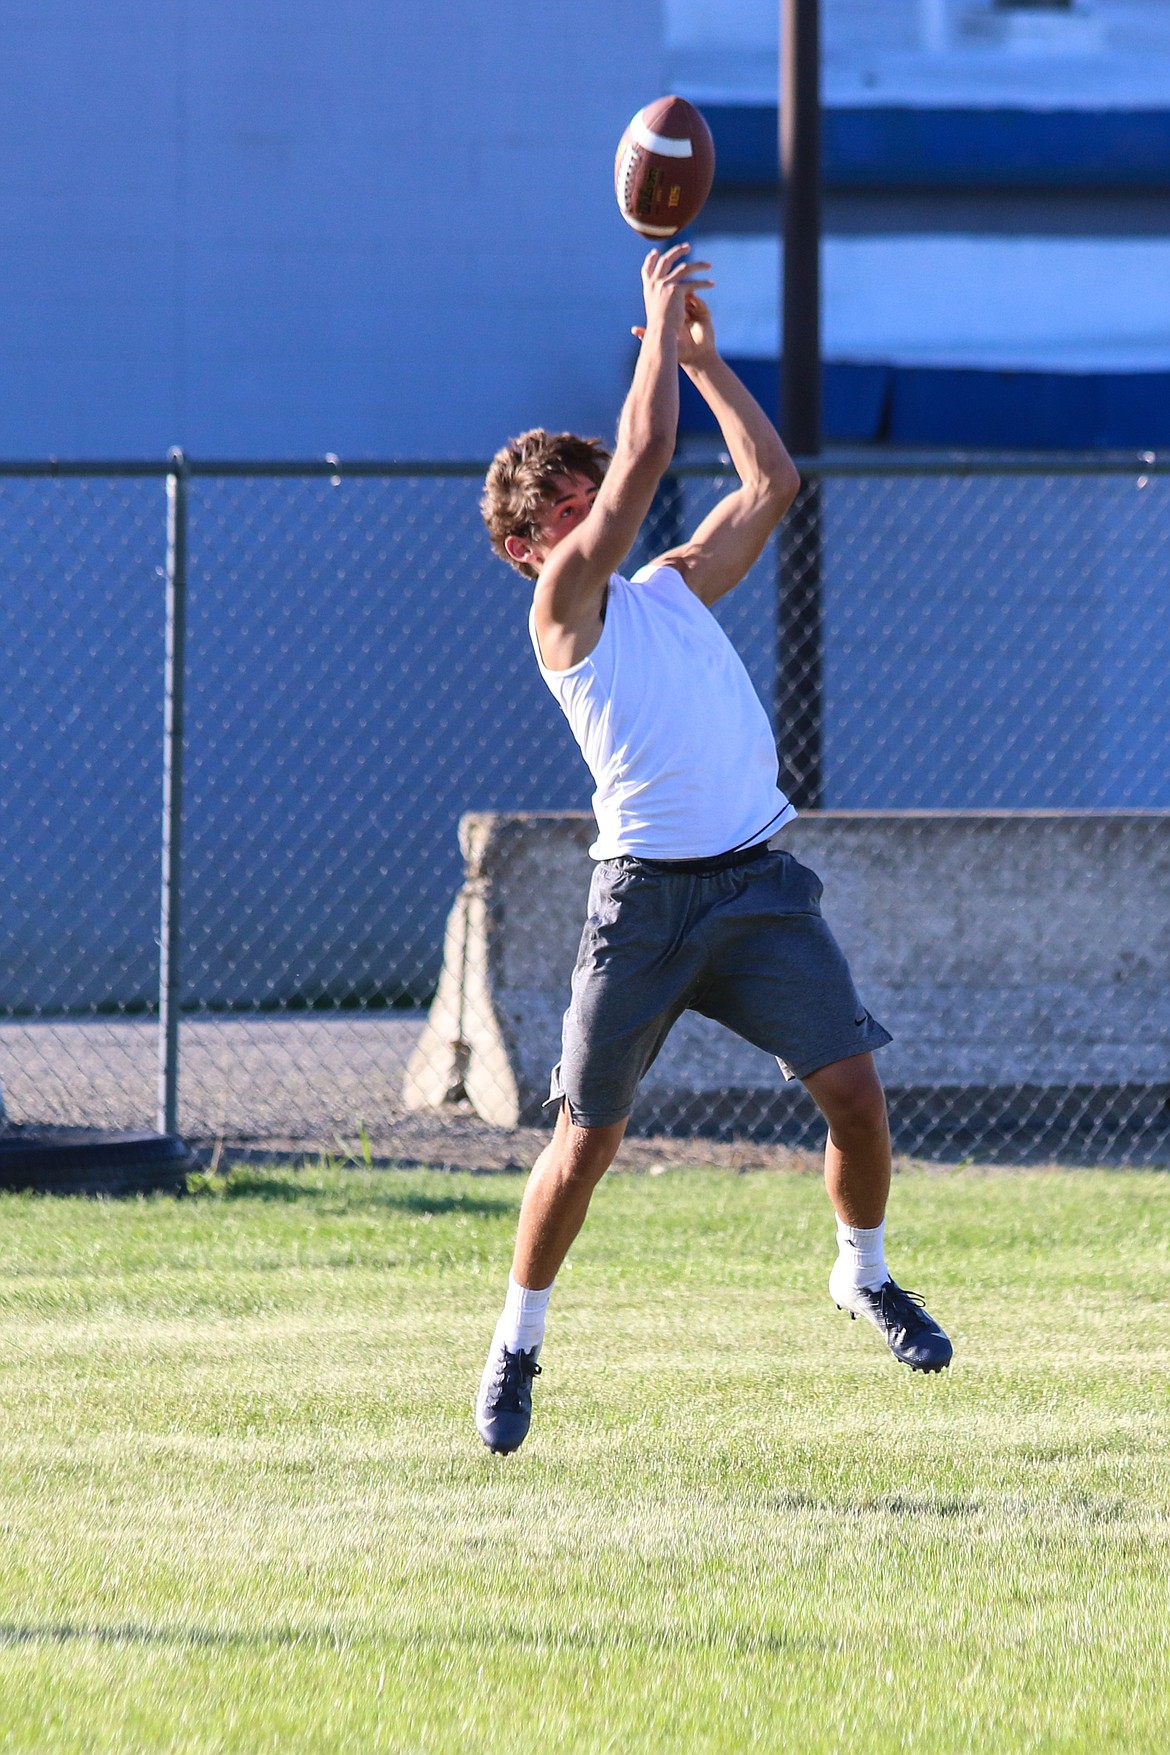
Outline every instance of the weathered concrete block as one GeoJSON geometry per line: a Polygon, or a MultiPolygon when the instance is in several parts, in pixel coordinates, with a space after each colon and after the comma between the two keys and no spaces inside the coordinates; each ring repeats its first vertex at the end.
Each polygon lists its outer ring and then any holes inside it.
{"type": "MultiPolygon", "coordinates": [[[[889,1088],[1153,1085],[1170,1079],[1170,811],[1098,813],[808,813],[775,837],[825,880],[824,910],[848,956],[863,1000],[896,1037],[879,1059],[889,1088]]],[[[407,1076],[406,1101],[419,1109],[465,1094],[485,1119],[510,1126],[540,1119],[586,906],[593,822],[588,815],[482,813],[464,817],[460,832],[468,876],[450,917],[441,985],[407,1076]]],[[[695,1013],[682,1018],[642,1085],[634,1120],[766,1106],[771,1114],[800,1098],[783,1080],[773,1059],[695,1013]]]]}
{"type": "Polygon", "coordinates": [[[463,816],[459,830],[466,877],[448,920],[441,977],[425,1030],[410,1061],[403,1096],[408,1108],[422,1110],[465,1095],[485,1119],[507,1127],[541,1121],[550,1072],[559,1052],[560,1023],[584,917],[592,864],[586,851],[596,832],[588,815],[472,813],[463,816]]]}

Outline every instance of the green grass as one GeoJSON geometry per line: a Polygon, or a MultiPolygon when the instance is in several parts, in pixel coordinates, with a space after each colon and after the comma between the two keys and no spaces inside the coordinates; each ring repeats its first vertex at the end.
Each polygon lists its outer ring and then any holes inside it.
{"type": "Polygon", "coordinates": [[[894,1184],[890,1259],[950,1328],[958,1349],[951,1374],[925,1379],[893,1366],[871,1329],[837,1314],[824,1292],[833,1234],[820,1183],[810,1175],[689,1172],[609,1179],[557,1289],[531,1441],[516,1458],[490,1458],[470,1427],[469,1404],[503,1287],[522,1178],[324,1169],[234,1173],[223,1192],[173,1204],[0,1199],[0,1749],[34,1751],[709,1751],[880,1752],[1164,1751],[1170,1743],[1170,1178],[1156,1173],[905,1171],[894,1184]]]}

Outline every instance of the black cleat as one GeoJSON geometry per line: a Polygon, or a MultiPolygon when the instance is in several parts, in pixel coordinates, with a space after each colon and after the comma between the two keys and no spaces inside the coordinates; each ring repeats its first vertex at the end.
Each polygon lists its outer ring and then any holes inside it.
{"type": "Polygon", "coordinates": [[[531,1420],[531,1387],[533,1379],[542,1371],[537,1361],[537,1350],[512,1352],[494,1341],[485,1366],[475,1406],[476,1427],[485,1445],[495,1454],[507,1455],[517,1450],[528,1433],[531,1420]]]}
{"type": "Polygon", "coordinates": [[[830,1293],[838,1308],[848,1310],[852,1318],[863,1315],[878,1329],[894,1357],[916,1371],[933,1372],[946,1368],[951,1362],[953,1351],[950,1339],[925,1309],[923,1298],[888,1279],[877,1289],[835,1286],[830,1279],[830,1293]]]}

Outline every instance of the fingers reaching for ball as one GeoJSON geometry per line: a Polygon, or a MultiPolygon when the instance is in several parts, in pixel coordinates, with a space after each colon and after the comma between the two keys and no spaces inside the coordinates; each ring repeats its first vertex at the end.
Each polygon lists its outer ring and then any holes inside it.
{"type": "Polygon", "coordinates": [[[711,265],[708,261],[690,259],[690,244],[683,243],[662,251],[655,247],[648,254],[642,268],[643,290],[647,316],[645,324],[632,326],[631,333],[641,342],[650,324],[659,323],[677,335],[680,363],[687,363],[714,347],[710,310],[698,290],[713,287],[714,280],[702,277],[711,265]]]}
{"type": "Polygon", "coordinates": [[[694,278],[711,267],[710,261],[689,259],[691,244],[683,242],[661,252],[656,248],[649,250],[642,267],[643,283],[680,284],[698,287],[711,287],[715,282],[694,278]]]}
{"type": "Polygon", "coordinates": [[[659,324],[676,332],[685,318],[685,303],[687,296],[701,288],[711,287],[715,282],[702,277],[711,265],[707,261],[690,259],[690,244],[682,243],[663,251],[656,248],[649,252],[642,266],[642,282],[647,325],[659,324]]]}

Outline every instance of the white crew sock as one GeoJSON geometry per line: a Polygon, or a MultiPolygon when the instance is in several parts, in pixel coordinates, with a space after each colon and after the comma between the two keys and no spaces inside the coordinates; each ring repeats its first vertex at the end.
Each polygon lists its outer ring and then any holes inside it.
{"type": "Polygon", "coordinates": [[[834,1270],[834,1280],[849,1286],[877,1290],[889,1277],[884,1255],[884,1221],[874,1228],[850,1227],[838,1218],[837,1223],[838,1260],[834,1270]]]}
{"type": "Polygon", "coordinates": [[[544,1339],[547,1309],[553,1285],[537,1291],[519,1285],[510,1273],[504,1309],[495,1329],[495,1340],[512,1352],[527,1351],[540,1347],[544,1339]]]}

